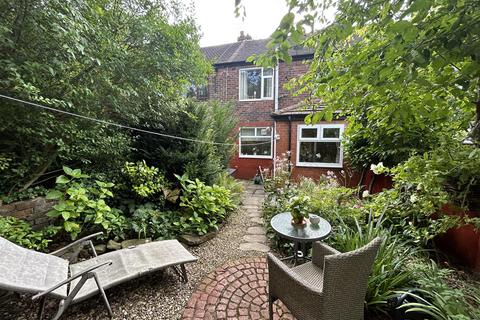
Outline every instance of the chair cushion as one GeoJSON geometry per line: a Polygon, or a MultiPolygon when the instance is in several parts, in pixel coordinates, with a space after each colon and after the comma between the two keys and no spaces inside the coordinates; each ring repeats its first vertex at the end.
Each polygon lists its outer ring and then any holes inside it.
{"type": "MultiPolygon", "coordinates": [[[[71,275],[75,275],[90,267],[97,265],[111,260],[112,264],[101,267],[95,270],[99,279],[101,285],[105,290],[121,283],[170,266],[196,261],[198,259],[191,254],[176,240],[165,240],[144,244],[128,249],[124,249],[107,253],[91,259],[70,265],[70,269],[71,275]]],[[[78,302],[98,293],[98,289],[94,279],[92,278],[87,280],[74,299],[74,302],[78,302]]],[[[71,291],[80,280],[80,277],[71,283],[71,291]]]]}
{"type": "Polygon", "coordinates": [[[317,266],[311,262],[308,262],[301,265],[292,268],[292,271],[299,275],[299,276],[305,280],[313,287],[319,289],[317,290],[322,290],[323,286],[323,269],[317,266]]]}
{"type": "MultiPolygon", "coordinates": [[[[1,237],[0,238],[0,289],[17,292],[26,293],[38,293],[50,288],[68,278],[68,261],[55,256],[26,249],[15,244],[1,237]]],[[[67,293],[67,284],[53,291],[51,295],[62,299],[66,297],[67,293]]]]}

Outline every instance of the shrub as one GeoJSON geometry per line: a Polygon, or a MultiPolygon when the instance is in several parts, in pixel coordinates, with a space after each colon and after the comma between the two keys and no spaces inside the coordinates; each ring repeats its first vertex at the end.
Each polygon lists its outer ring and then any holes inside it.
{"type": "Polygon", "coordinates": [[[147,203],[147,204],[136,207],[130,219],[132,230],[136,232],[139,238],[151,238],[160,240],[173,238],[176,233],[177,228],[173,225],[174,220],[178,220],[178,213],[170,211],[163,211],[158,207],[151,203],[147,203]]]}
{"type": "Polygon", "coordinates": [[[382,217],[376,220],[370,215],[367,223],[363,225],[357,220],[355,220],[355,228],[343,221],[342,216],[338,218],[333,225],[334,229],[331,236],[326,241],[341,252],[346,252],[355,250],[367,244],[376,237],[382,237],[383,240],[374,263],[371,276],[370,275],[366,296],[366,304],[369,311],[376,312],[387,313],[390,308],[389,301],[396,295],[396,291],[407,287],[411,282],[413,278],[413,274],[407,267],[412,255],[416,254],[418,250],[414,248],[397,236],[391,233],[391,230],[384,228],[382,217]]]}
{"type": "Polygon", "coordinates": [[[223,187],[217,185],[209,186],[197,179],[191,181],[186,175],[180,176],[177,175],[182,187],[182,195],[180,198],[180,206],[184,208],[184,214],[175,225],[179,226],[181,232],[189,232],[202,235],[213,229],[218,229],[218,225],[226,218],[227,213],[235,208],[230,191],[223,187]]]}
{"type": "Polygon", "coordinates": [[[135,195],[141,198],[150,198],[155,197],[160,198],[164,197],[162,191],[167,186],[167,182],[164,176],[159,169],[153,166],[148,166],[144,160],[134,163],[130,162],[126,162],[122,171],[125,175],[135,195]]]}
{"type": "Polygon", "coordinates": [[[42,229],[43,230],[34,231],[28,222],[11,217],[0,217],[0,236],[21,246],[31,249],[42,251],[46,249],[51,241],[51,239],[58,231],[59,227],[48,226],[42,229]]]}
{"type": "Polygon", "coordinates": [[[415,276],[414,284],[420,289],[413,293],[405,293],[415,298],[418,302],[408,303],[402,306],[408,313],[414,311],[423,313],[433,319],[444,320],[457,320],[480,319],[480,310],[478,307],[480,304],[480,289],[475,285],[459,281],[459,279],[455,279],[457,289],[448,284],[447,279],[453,276],[454,271],[450,269],[440,269],[434,261],[424,262],[420,260],[412,264],[410,267],[415,276]],[[458,286],[459,282],[462,283],[463,287],[458,286]]]}
{"type": "Polygon", "coordinates": [[[222,172],[219,176],[216,183],[221,187],[225,188],[229,190],[232,198],[232,200],[236,205],[240,204],[242,196],[244,191],[244,187],[242,183],[238,181],[226,172],[222,172]]]}
{"type": "Polygon", "coordinates": [[[174,181],[174,173],[187,173],[191,179],[198,179],[209,185],[214,184],[227,166],[233,151],[234,139],[231,134],[236,124],[236,118],[233,111],[233,105],[214,102],[201,103],[190,101],[186,104],[177,106],[178,111],[172,118],[168,118],[158,124],[163,129],[149,129],[161,133],[174,133],[178,136],[207,141],[212,143],[201,143],[194,141],[177,140],[171,138],[145,134],[141,134],[135,145],[139,159],[144,159],[150,164],[162,169],[166,174],[167,179],[174,181]]]}
{"type": "Polygon", "coordinates": [[[47,194],[48,199],[58,200],[58,202],[48,214],[51,217],[59,218],[63,221],[62,225],[64,230],[74,239],[82,232],[90,232],[100,230],[107,232],[107,238],[112,232],[115,237],[122,237],[122,230],[127,227],[126,220],[119,210],[115,210],[106,204],[106,200],[114,195],[110,190],[115,185],[112,183],[108,183],[97,180],[93,181],[79,169],[73,170],[64,166],[65,175],[58,176],[56,180],[56,188],[47,194]]]}

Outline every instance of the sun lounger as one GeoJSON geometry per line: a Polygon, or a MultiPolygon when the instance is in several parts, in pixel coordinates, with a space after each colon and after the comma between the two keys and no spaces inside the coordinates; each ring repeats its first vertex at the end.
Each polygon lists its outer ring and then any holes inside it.
{"type": "Polygon", "coordinates": [[[168,240],[152,242],[125,249],[114,251],[98,256],[90,239],[100,234],[95,234],[76,241],[68,246],[50,254],[41,253],[18,246],[0,237],[0,290],[34,294],[33,299],[41,298],[41,306],[38,318],[42,320],[44,306],[46,297],[60,299],[59,310],[53,319],[59,319],[70,304],[78,302],[100,293],[111,317],[112,313],[107,297],[103,291],[119,284],[168,267],[172,267],[184,283],[188,281],[185,267],[186,263],[194,262],[198,259],[192,255],[176,240],[168,240]],[[81,262],[73,263],[79,252],[85,245],[89,245],[95,257],[81,262]],[[74,251],[69,261],[60,257],[69,251],[74,251]]]}

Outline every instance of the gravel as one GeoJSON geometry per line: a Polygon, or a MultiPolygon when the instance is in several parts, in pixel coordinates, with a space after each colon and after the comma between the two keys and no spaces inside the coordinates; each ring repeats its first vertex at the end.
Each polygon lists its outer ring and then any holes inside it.
{"type": "MultiPolygon", "coordinates": [[[[162,272],[120,285],[108,291],[107,293],[114,315],[112,319],[180,319],[185,305],[198,284],[203,278],[207,274],[226,262],[244,257],[262,256],[262,252],[242,251],[239,247],[246,230],[252,224],[246,214],[245,209],[241,207],[238,211],[232,213],[225,224],[215,238],[197,247],[188,247],[189,251],[200,259],[196,263],[187,265],[189,280],[187,284],[181,283],[175,273],[170,268],[162,272]]],[[[0,306],[0,318],[5,320],[14,319],[24,320],[29,319],[35,319],[38,307],[38,303],[33,303],[28,296],[22,297],[15,296],[9,301],[0,306]]],[[[87,320],[108,318],[106,310],[99,297],[95,297],[70,307],[62,319],[87,320]]],[[[53,315],[57,308],[56,301],[51,299],[47,306],[47,319],[53,315]]],[[[251,206],[251,194],[247,199],[250,208],[251,206]]]]}

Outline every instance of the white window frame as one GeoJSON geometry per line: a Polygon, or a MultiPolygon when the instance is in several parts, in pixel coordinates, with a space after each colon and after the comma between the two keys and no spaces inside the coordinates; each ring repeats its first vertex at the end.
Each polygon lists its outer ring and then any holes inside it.
{"type": "Polygon", "coordinates": [[[297,125],[297,140],[296,165],[300,167],[313,167],[336,168],[343,168],[343,147],[341,143],[342,142],[343,134],[345,128],[345,124],[320,124],[316,125],[297,125]],[[300,162],[300,146],[301,142],[340,142],[340,148],[339,163],[333,163],[311,162],[300,162]],[[339,138],[323,138],[323,128],[336,128],[340,129],[339,138]],[[317,137],[311,138],[301,138],[302,129],[310,129],[317,129],[317,137]]]}
{"type": "Polygon", "coordinates": [[[239,101],[254,101],[269,100],[273,100],[274,96],[274,76],[275,72],[274,68],[269,68],[267,69],[272,69],[272,75],[270,76],[271,75],[264,76],[264,68],[262,67],[251,67],[247,68],[243,68],[239,69],[239,77],[238,88],[239,92],[238,93],[239,101]],[[253,70],[255,69],[260,69],[261,71],[261,91],[260,98],[256,99],[241,99],[241,75],[242,71],[253,70]],[[272,80],[272,96],[270,97],[264,97],[264,79],[267,78],[271,78],[272,80]]]}
{"type": "Polygon", "coordinates": [[[268,159],[272,159],[273,139],[273,132],[272,127],[249,127],[245,126],[239,128],[239,158],[247,158],[268,159]],[[259,137],[264,138],[268,138],[268,136],[263,136],[257,135],[257,129],[270,129],[270,155],[243,155],[241,149],[242,144],[241,146],[242,137],[256,138],[259,137]],[[241,129],[242,129],[245,128],[255,129],[255,135],[250,136],[252,135],[242,136],[241,133],[241,129]]]}

